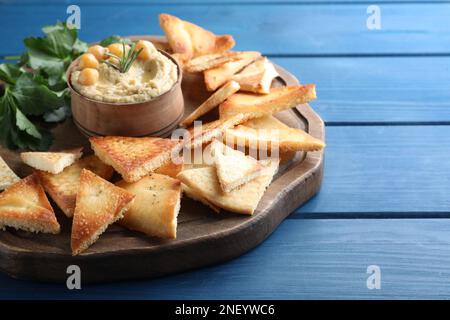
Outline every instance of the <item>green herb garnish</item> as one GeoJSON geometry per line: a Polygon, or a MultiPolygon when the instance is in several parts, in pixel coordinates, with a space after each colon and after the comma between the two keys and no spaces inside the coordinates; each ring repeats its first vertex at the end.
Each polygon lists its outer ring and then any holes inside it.
{"type": "Polygon", "coordinates": [[[12,149],[18,148],[36,150],[45,150],[50,147],[52,140],[50,132],[39,125],[45,122],[54,122],[63,120],[70,112],[70,97],[67,87],[65,73],[68,66],[74,59],[87,50],[87,44],[78,39],[78,33],[76,29],[69,29],[65,23],[59,23],[55,25],[45,27],[41,30],[45,33],[43,37],[29,37],[24,40],[26,51],[21,55],[18,63],[6,63],[0,64],[0,79],[3,83],[3,91],[0,90],[0,142],[5,146],[12,149]]]}
{"type": "Polygon", "coordinates": [[[122,73],[126,73],[129,69],[143,49],[144,48],[142,48],[137,51],[135,51],[136,45],[136,43],[132,43],[130,48],[127,53],[126,49],[126,45],[124,41],[122,41],[122,45],[123,51],[122,57],[118,57],[118,56],[110,53],[106,53],[107,56],[114,58],[117,63],[117,64],[104,60],[102,62],[115,69],[122,73]]]}

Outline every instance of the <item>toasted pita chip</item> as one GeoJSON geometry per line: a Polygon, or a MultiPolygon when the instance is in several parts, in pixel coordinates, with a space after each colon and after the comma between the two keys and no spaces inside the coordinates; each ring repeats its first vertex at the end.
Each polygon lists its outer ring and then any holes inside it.
{"type": "Polygon", "coordinates": [[[73,218],[71,241],[72,254],[77,255],[85,250],[95,242],[98,238],[107,228],[111,224],[120,219],[129,207],[135,197],[132,193],[122,189],[105,180],[86,169],[81,170],[79,186],[73,218]]]}
{"type": "Polygon", "coordinates": [[[220,53],[210,54],[199,56],[188,61],[184,66],[186,71],[193,73],[200,72],[220,66],[227,62],[232,61],[239,59],[242,52],[224,52],[220,53]]]}
{"type": "Polygon", "coordinates": [[[78,148],[70,150],[58,152],[22,152],[20,156],[23,162],[33,168],[55,174],[62,172],[66,167],[72,164],[81,157],[82,153],[82,148],[78,148]]]}
{"type": "Polygon", "coordinates": [[[198,126],[191,127],[189,131],[191,135],[191,139],[184,143],[184,149],[189,149],[201,147],[203,145],[210,142],[215,138],[219,137],[226,132],[225,130],[236,126],[252,118],[252,114],[237,114],[225,119],[221,119],[198,126]]]}
{"type": "Polygon", "coordinates": [[[0,194],[0,230],[7,226],[31,232],[39,232],[56,234],[60,232],[60,226],[56,219],[55,214],[36,175],[33,174],[15,183],[0,194]]]}
{"type": "Polygon", "coordinates": [[[221,86],[232,79],[234,75],[261,56],[260,52],[251,51],[246,52],[242,52],[237,56],[235,60],[226,63],[220,66],[204,71],[204,80],[208,91],[214,91],[221,86]]]}
{"type": "Polygon", "coordinates": [[[216,107],[224,101],[229,97],[238,91],[239,91],[240,87],[238,83],[234,81],[230,81],[214,93],[204,102],[180,123],[180,127],[186,127],[190,125],[197,119],[203,115],[207,113],[216,107]]]}
{"type": "Polygon", "coordinates": [[[234,128],[227,129],[225,135],[226,144],[243,145],[247,147],[270,150],[268,149],[279,148],[279,152],[298,151],[317,151],[325,148],[325,142],[313,137],[301,129],[289,127],[276,118],[270,115],[259,118],[252,119],[234,128]]]}
{"type": "Polygon", "coordinates": [[[177,174],[184,170],[184,164],[183,157],[178,157],[173,160],[170,161],[164,165],[155,170],[155,174],[156,173],[169,176],[169,177],[176,178],[177,174]]]}
{"type": "Polygon", "coordinates": [[[3,190],[20,180],[20,178],[14,173],[3,159],[4,158],[0,157],[0,190],[3,190]]]}
{"type": "Polygon", "coordinates": [[[178,57],[185,61],[195,57],[207,54],[224,52],[232,48],[235,44],[233,37],[229,35],[224,35],[218,36],[213,33],[202,28],[192,23],[180,19],[174,16],[167,14],[160,14],[159,18],[161,27],[163,30],[174,53],[178,54],[178,57]]]}
{"type": "Polygon", "coordinates": [[[220,208],[216,206],[210,202],[203,198],[199,195],[192,189],[188,186],[182,183],[182,189],[184,194],[186,194],[186,196],[207,206],[217,213],[220,213],[220,208]]]}
{"type": "Polygon", "coordinates": [[[274,66],[266,57],[264,57],[257,60],[246,67],[239,73],[233,76],[233,80],[239,83],[241,87],[241,91],[245,91],[263,94],[269,94],[270,92],[271,84],[274,78],[275,78],[279,75],[274,66]]]}
{"type": "Polygon", "coordinates": [[[133,183],[128,183],[122,180],[116,184],[118,186],[137,196],[123,218],[118,223],[129,229],[138,231],[144,233],[149,236],[154,236],[169,239],[176,239],[177,217],[180,209],[181,189],[181,184],[179,180],[163,175],[154,173],[133,183]]]}
{"type": "Polygon", "coordinates": [[[315,85],[311,84],[307,85],[291,86],[276,88],[272,88],[269,94],[264,95],[260,95],[248,93],[237,93],[228,98],[228,99],[219,106],[219,110],[220,118],[224,119],[239,113],[251,114],[252,118],[256,118],[276,113],[277,112],[292,108],[300,104],[306,103],[316,98],[315,85]]]}
{"type": "Polygon", "coordinates": [[[79,180],[82,169],[87,169],[104,179],[110,179],[112,176],[114,171],[112,167],[103,163],[95,155],[91,155],[78,160],[58,174],[53,174],[42,171],[35,171],[40,180],[45,190],[67,217],[71,218],[75,209],[76,197],[79,185],[79,180]]]}
{"type": "Polygon", "coordinates": [[[268,169],[272,163],[270,159],[262,160],[258,161],[250,156],[246,156],[243,152],[233,149],[214,139],[211,145],[211,151],[213,155],[214,162],[218,179],[223,192],[230,192],[240,186],[262,175],[267,174],[268,169]]]}
{"type": "Polygon", "coordinates": [[[208,167],[182,171],[177,177],[180,181],[189,187],[198,195],[215,205],[226,210],[238,213],[250,215],[253,214],[267,187],[269,186],[278,167],[278,159],[273,159],[270,167],[267,171],[267,174],[259,177],[249,182],[230,192],[223,193],[214,167],[208,167]]]}
{"type": "Polygon", "coordinates": [[[172,155],[176,154],[181,148],[180,142],[176,140],[151,137],[136,138],[132,137],[106,136],[108,137],[94,137],[90,138],[91,146],[97,156],[104,162],[112,166],[116,171],[120,173],[125,181],[129,182],[133,182],[138,180],[149,173],[166,164],[170,161],[172,155]]]}

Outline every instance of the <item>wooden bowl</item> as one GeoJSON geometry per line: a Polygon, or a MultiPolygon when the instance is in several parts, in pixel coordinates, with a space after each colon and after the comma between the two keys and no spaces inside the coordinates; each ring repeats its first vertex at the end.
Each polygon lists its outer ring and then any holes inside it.
{"type": "Polygon", "coordinates": [[[177,65],[178,73],[178,77],[177,81],[171,89],[163,94],[148,101],[136,103],[111,103],[93,100],[82,95],[72,86],[70,77],[73,70],[78,64],[78,59],[74,60],[66,72],[68,86],[71,92],[71,106],[73,117],[73,121],[80,131],[87,136],[106,136],[113,135],[138,137],[143,136],[159,136],[163,137],[168,136],[181,120],[184,112],[184,101],[181,88],[182,74],[182,70],[176,60],[172,58],[169,54],[161,50],[158,50],[177,65]]]}

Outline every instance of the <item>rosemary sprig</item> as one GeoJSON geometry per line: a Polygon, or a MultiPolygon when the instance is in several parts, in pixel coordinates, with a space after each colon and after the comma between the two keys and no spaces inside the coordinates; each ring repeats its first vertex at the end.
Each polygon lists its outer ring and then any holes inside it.
{"type": "Polygon", "coordinates": [[[143,49],[143,48],[138,49],[140,50],[135,51],[136,45],[137,44],[133,42],[128,52],[126,52],[126,47],[125,42],[122,41],[123,52],[122,57],[118,57],[118,56],[111,53],[106,53],[106,55],[115,59],[119,62],[116,64],[112,63],[109,61],[103,60],[102,62],[115,69],[122,73],[126,73],[137,58],[143,49]]]}

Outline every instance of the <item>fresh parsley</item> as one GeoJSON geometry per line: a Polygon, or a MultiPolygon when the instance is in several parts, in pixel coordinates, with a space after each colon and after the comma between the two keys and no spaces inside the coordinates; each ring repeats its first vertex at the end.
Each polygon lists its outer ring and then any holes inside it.
{"type": "Polygon", "coordinates": [[[58,23],[52,26],[47,26],[42,29],[44,37],[29,37],[24,40],[26,50],[21,56],[20,60],[17,64],[7,63],[0,64],[0,79],[3,83],[3,89],[0,93],[0,142],[5,146],[12,149],[46,150],[51,146],[52,138],[50,132],[41,126],[46,122],[55,122],[63,120],[70,114],[70,98],[66,82],[65,72],[70,63],[81,54],[87,50],[87,44],[79,39],[77,30],[68,28],[65,23],[58,23]]]}

